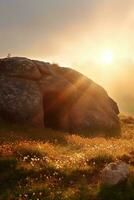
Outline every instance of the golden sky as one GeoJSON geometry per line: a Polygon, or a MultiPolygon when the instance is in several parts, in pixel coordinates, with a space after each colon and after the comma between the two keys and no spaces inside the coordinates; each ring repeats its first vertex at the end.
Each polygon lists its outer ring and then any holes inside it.
{"type": "Polygon", "coordinates": [[[133,54],[134,50],[134,0],[0,0],[0,56],[5,57],[9,52],[13,56],[22,56],[58,63],[63,66],[68,66],[78,70],[85,74],[106,88],[109,94],[118,102],[122,112],[134,113],[133,103],[134,97],[132,93],[134,89],[134,83],[132,75],[134,71],[133,67],[134,58],[133,54]]]}

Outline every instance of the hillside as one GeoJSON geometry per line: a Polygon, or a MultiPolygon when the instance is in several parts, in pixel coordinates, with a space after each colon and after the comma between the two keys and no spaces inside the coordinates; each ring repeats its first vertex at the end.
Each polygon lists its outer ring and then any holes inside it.
{"type": "Polygon", "coordinates": [[[41,130],[25,127],[20,127],[13,125],[5,126],[5,124],[1,125],[0,130],[0,199],[3,200],[36,200],[107,200],[105,199],[114,200],[112,199],[121,200],[134,199],[134,193],[133,189],[134,185],[134,122],[133,118],[126,118],[122,117],[121,120],[122,132],[122,136],[118,138],[105,138],[100,136],[96,137],[86,137],[86,135],[69,134],[61,132],[52,131],[51,129],[39,129],[41,130]],[[106,164],[117,159],[122,160],[130,164],[131,175],[126,182],[116,186],[106,186],[100,184],[100,173],[106,164]]]}

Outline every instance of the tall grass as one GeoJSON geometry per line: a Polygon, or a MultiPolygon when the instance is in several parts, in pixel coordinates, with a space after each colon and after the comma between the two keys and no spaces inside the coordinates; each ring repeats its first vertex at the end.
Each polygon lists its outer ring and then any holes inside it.
{"type": "MultiPolygon", "coordinates": [[[[134,198],[134,145],[134,123],[130,120],[121,120],[122,132],[122,136],[118,138],[105,138],[100,136],[96,137],[89,137],[82,135],[65,133],[51,130],[50,129],[40,130],[29,127],[20,127],[16,125],[8,125],[2,124],[0,127],[0,200],[28,200],[32,199],[41,200],[107,200],[105,199],[114,200],[133,200],[134,198]],[[116,160],[122,160],[130,164],[131,170],[131,174],[128,180],[120,185],[112,187],[101,185],[100,178],[101,171],[107,164],[116,160]]],[[[88,134],[92,136],[92,133],[88,134]]]]}

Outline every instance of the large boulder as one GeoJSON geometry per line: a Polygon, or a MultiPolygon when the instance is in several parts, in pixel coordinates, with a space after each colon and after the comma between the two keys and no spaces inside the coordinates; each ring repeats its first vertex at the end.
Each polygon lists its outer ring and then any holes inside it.
{"type": "Polygon", "coordinates": [[[0,94],[0,118],[1,118],[7,121],[37,125],[41,127],[43,126],[55,129],[74,132],[87,130],[115,131],[120,131],[120,126],[118,116],[119,112],[117,104],[110,98],[104,89],[85,76],[75,70],[44,62],[42,62],[25,58],[14,57],[12,58],[0,59],[0,87],[1,85],[0,94]]]}

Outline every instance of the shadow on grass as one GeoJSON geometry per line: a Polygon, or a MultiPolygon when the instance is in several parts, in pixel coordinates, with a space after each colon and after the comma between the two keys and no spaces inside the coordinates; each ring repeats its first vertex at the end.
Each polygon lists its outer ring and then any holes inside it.
{"type": "Polygon", "coordinates": [[[44,141],[48,141],[52,143],[58,142],[59,144],[63,145],[67,144],[65,137],[70,134],[71,135],[73,134],[78,135],[82,137],[88,137],[92,138],[98,136],[106,137],[107,138],[114,137],[118,138],[122,135],[121,134],[120,130],[104,130],[106,131],[99,130],[95,131],[94,128],[89,130],[76,131],[74,132],[69,133],[61,131],[55,130],[50,129],[46,128],[43,129],[30,127],[25,125],[20,125],[12,124],[4,122],[0,122],[0,142],[10,142],[21,141],[25,139],[27,140],[44,141]]]}
{"type": "Polygon", "coordinates": [[[104,185],[100,187],[100,191],[99,191],[97,199],[102,200],[108,200],[106,199],[111,200],[134,200],[134,177],[131,177],[127,180],[129,181],[126,181],[117,185],[113,186],[104,185]]]}
{"type": "Polygon", "coordinates": [[[67,143],[65,137],[68,134],[63,132],[53,130],[51,129],[44,128],[44,129],[35,128],[27,126],[21,126],[14,124],[3,123],[5,122],[1,123],[0,124],[0,141],[1,143],[6,142],[6,143],[11,142],[28,140],[33,141],[40,141],[44,142],[48,141],[52,143],[54,143],[56,142],[62,145],[62,144],[64,145],[67,143]]]}

